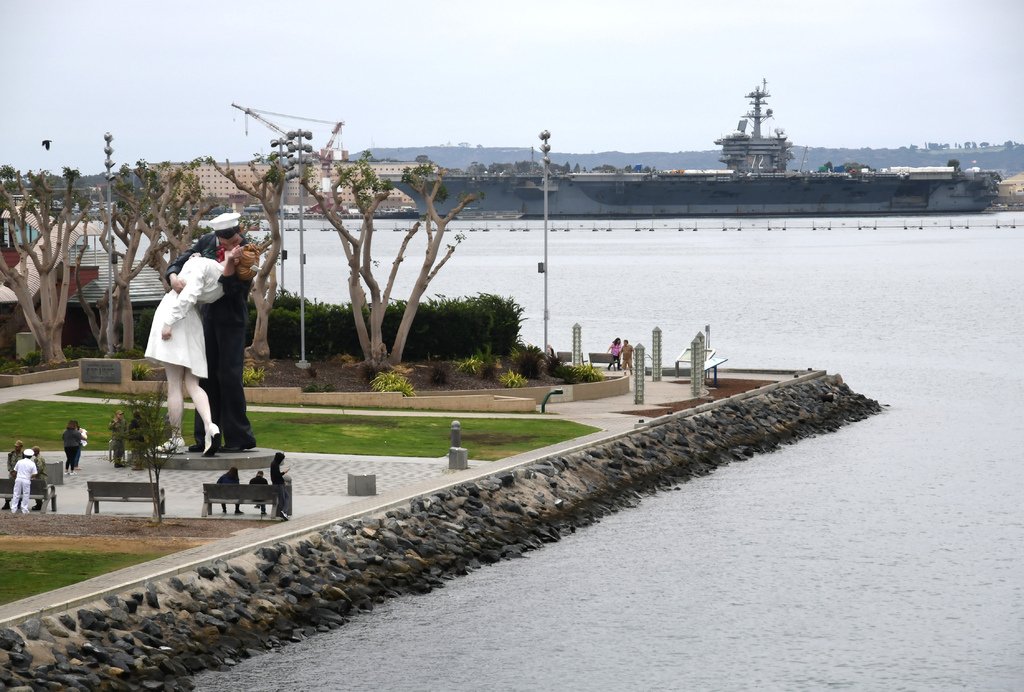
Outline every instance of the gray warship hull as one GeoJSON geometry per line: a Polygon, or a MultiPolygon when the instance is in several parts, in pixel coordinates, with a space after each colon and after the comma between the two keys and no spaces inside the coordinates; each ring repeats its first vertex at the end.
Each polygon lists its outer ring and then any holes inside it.
{"type": "MultiPolygon", "coordinates": [[[[576,174],[553,176],[548,181],[548,218],[650,218],[776,216],[856,216],[978,213],[987,209],[995,198],[997,177],[989,173],[904,174],[894,173],[847,174],[843,173],[788,173],[751,175],[623,174],[576,174]]],[[[437,207],[442,214],[450,210],[464,194],[480,195],[466,209],[469,215],[481,218],[544,218],[544,176],[482,176],[450,175],[443,178],[449,198],[437,207]]],[[[396,181],[405,192],[410,190],[396,181]]],[[[421,201],[419,211],[426,212],[421,201]]]]}

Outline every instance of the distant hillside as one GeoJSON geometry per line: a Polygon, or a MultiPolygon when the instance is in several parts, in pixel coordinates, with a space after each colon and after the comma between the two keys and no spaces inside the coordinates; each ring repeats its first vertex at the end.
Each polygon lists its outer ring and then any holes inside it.
{"type": "MultiPolygon", "coordinates": [[[[840,165],[849,162],[857,162],[876,168],[895,166],[922,166],[945,165],[949,159],[959,159],[962,167],[978,166],[983,169],[1001,171],[1005,177],[1024,171],[1024,144],[1010,147],[996,146],[983,149],[926,149],[902,147],[898,149],[836,149],[808,147],[805,155],[803,147],[793,146],[794,158],[789,167],[793,170],[804,169],[815,170],[827,161],[840,165]]],[[[686,168],[722,168],[718,150],[683,152],[606,152],[583,154],[552,152],[551,157],[553,163],[576,165],[589,170],[604,164],[620,167],[640,165],[663,170],[686,168]]],[[[429,146],[424,147],[374,148],[371,153],[378,159],[411,161],[422,154],[443,167],[465,169],[471,164],[511,163],[540,158],[539,152],[526,148],[429,146]]]]}

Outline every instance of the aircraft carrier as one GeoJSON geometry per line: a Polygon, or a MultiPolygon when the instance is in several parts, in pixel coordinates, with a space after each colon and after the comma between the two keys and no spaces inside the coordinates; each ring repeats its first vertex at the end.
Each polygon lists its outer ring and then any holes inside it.
{"type": "MultiPolygon", "coordinates": [[[[792,157],[792,145],[781,128],[762,135],[763,123],[773,112],[764,106],[769,95],[765,82],[746,95],[752,107],[733,132],[715,141],[722,149],[722,169],[553,174],[548,176],[548,218],[668,218],[718,216],[853,216],[975,213],[987,209],[996,197],[998,174],[973,168],[964,171],[948,166],[845,170],[841,168],[811,172],[785,170],[792,157]]],[[[464,211],[462,218],[542,218],[544,213],[544,175],[469,175],[450,173],[443,176],[449,199],[436,206],[444,214],[465,194],[483,193],[464,211]]],[[[396,179],[395,184],[408,194],[409,188],[396,179]]],[[[426,212],[422,200],[417,200],[419,213],[426,212]]]]}

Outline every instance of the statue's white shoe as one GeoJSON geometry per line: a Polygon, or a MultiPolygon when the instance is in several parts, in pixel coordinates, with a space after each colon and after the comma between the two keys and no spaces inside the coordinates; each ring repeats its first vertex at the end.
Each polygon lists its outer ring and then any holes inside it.
{"type": "Polygon", "coordinates": [[[220,431],[219,427],[215,424],[211,424],[205,429],[204,448],[203,452],[204,454],[210,450],[212,446],[214,436],[218,435],[220,431]]]}

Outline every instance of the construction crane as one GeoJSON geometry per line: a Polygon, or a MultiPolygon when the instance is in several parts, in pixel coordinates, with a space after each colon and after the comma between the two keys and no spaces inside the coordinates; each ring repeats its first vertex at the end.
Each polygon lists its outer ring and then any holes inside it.
{"type": "MultiPolygon", "coordinates": [[[[248,108],[232,102],[232,107],[239,109],[248,117],[252,117],[281,135],[288,136],[284,129],[262,116],[267,115],[303,121],[332,125],[332,132],[326,146],[314,154],[326,168],[334,161],[334,144],[345,124],[344,121],[329,121],[248,108]]],[[[342,160],[347,160],[347,153],[342,148],[342,160]]],[[[245,120],[245,131],[248,136],[248,121],[245,120]]]]}

